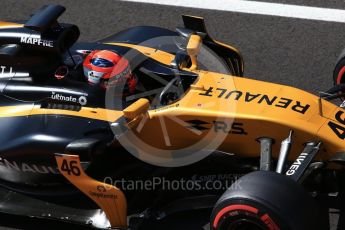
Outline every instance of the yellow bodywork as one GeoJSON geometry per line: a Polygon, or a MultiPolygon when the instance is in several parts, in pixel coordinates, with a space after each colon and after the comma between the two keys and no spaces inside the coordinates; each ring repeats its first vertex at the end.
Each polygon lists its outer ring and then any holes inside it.
{"type": "Polygon", "coordinates": [[[11,22],[0,21],[0,29],[15,28],[19,28],[24,26],[25,25],[11,22]]]}
{"type": "MultiPolygon", "coordinates": [[[[336,119],[336,114],[345,110],[308,92],[293,87],[223,74],[185,68],[184,70],[194,72],[200,76],[181,99],[173,104],[148,112],[148,118],[144,119],[143,125],[136,121],[140,128],[130,126],[137,137],[147,144],[162,149],[172,150],[179,149],[192,145],[202,139],[207,142],[219,137],[218,132],[224,132],[226,136],[222,135],[223,140],[217,150],[236,154],[237,156],[250,157],[259,156],[260,147],[257,139],[261,137],[269,137],[275,140],[273,147],[273,157],[278,156],[281,141],[287,137],[290,129],[294,131],[292,148],[289,157],[292,161],[303,149],[303,144],[309,141],[322,141],[323,145],[318,156],[321,160],[327,160],[336,153],[345,151],[345,137],[339,137],[345,130],[345,121],[342,123],[336,119]],[[208,123],[202,125],[205,129],[201,131],[191,129],[186,122],[195,119],[208,123]],[[168,144],[165,135],[171,137],[168,144]],[[163,121],[165,131],[161,128],[163,121]],[[231,129],[234,124],[237,128],[231,129]]],[[[160,51],[164,55],[157,55],[159,51],[146,47],[124,43],[120,45],[132,48],[164,64],[173,59],[173,55],[160,51]]],[[[345,120],[345,113],[341,119],[345,120]]],[[[115,42],[111,45],[119,45],[115,42]]]]}
{"type": "Polygon", "coordinates": [[[345,141],[337,136],[327,123],[331,121],[340,127],[345,126],[335,119],[335,114],[342,109],[327,101],[321,100],[322,114],[321,113],[319,97],[292,87],[215,73],[200,71],[196,71],[199,75],[198,79],[182,99],[168,106],[154,110],[148,111],[149,119],[145,119],[145,124],[136,135],[146,143],[158,148],[169,149],[180,149],[197,142],[201,139],[209,136],[209,142],[216,136],[217,132],[223,132],[227,135],[217,150],[236,154],[245,157],[251,157],[258,156],[260,147],[257,139],[261,137],[272,137],[275,141],[273,148],[273,156],[277,157],[281,141],[286,138],[290,130],[294,130],[294,142],[290,156],[292,160],[302,151],[304,142],[313,141],[323,141],[323,146],[319,157],[325,160],[329,159],[334,153],[345,151],[345,141]],[[204,121],[203,127],[208,128],[197,133],[190,130],[184,122],[195,119],[204,121]],[[170,145],[166,144],[163,133],[160,127],[161,119],[163,119],[170,139],[170,145]],[[241,124],[242,132],[231,131],[232,123],[241,124]],[[214,124],[218,122],[218,126],[214,124]]]}

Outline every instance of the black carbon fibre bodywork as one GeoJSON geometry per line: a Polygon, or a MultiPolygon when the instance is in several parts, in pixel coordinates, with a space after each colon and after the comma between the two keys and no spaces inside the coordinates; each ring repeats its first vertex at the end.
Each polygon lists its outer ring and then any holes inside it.
{"type": "MultiPolygon", "coordinates": [[[[64,152],[67,145],[73,141],[80,139],[93,137],[102,140],[111,140],[112,134],[108,122],[77,117],[58,115],[33,115],[31,116],[24,116],[0,118],[0,129],[7,135],[1,135],[0,138],[1,145],[0,150],[1,155],[0,166],[0,178],[7,181],[11,182],[27,184],[35,184],[54,183],[58,179],[54,153],[64,152]]],[[[89,155],[81,155],[82,162],[90,162],[93,157],[89,155]]]]}

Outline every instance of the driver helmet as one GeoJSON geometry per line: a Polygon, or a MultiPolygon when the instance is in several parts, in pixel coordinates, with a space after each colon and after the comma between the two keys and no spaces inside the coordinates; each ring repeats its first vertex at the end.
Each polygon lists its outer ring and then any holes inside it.
{"type": "Polygon", "coordinates": [[[136,86],[137,81],[134,75],[132,74],[128,60],[122,57],[114,52],[107,50],[96,50],[88,54],[83,63],[84,74],[89,84],[94,85],[99,85],[101,88],[106,89],[108,85],[110,78],[111,80],[111,84],[114,85],[118,83],[125,83],[125,89],[128,89],[130,93],[134,93],[136,86]]]}

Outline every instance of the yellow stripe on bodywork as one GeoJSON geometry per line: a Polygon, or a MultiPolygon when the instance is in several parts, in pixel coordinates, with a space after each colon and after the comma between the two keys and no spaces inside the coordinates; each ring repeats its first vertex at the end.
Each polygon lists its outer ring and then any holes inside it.
{"type": "Polygon", "coordinates": [[[167,52],[152,48],[143,46],[125,43],[106,43],[104,44],[119,46],[131,48],[136,50],[148,57],[166,65],[170,65],[172,61],[173,61],[175,57],[174,55],[167,52]]]}
{"type": "Polygon", "coordinates": [[[14,23],[12,22],[8,22],[0,21],[0,29],[11,28],[18,28],[23,27],[23,24],[14,23]]]}
{"type": "Polygon", "coordinates": [[[33,106],[31,105],[22,105],[18,106],[6,106],[0,107],[0,117],[16,117],[20,116],[43,115],[60,115],[73,116],[105,121],[112,122],[123,116],[123,111],[109,110],[100,108],[96,108],[82,107],[80,111],[63,110],[57,109],[48,109],[42,108],[38,105],[33,106]]]}

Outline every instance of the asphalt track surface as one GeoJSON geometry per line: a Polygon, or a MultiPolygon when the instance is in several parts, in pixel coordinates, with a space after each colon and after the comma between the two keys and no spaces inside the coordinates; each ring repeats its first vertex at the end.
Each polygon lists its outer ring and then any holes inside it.
{"type": "MultiPolygon", "coordinates": [[[[0,0],[0,20],[8,20],[27,19],[32,12],[48,3],[56,3],[66,6],[67,10],[60,21],[72,23],[78,25],[81,31],[80,41],[93,41],[127,28],[132,26],[143,25],[154,25],[173,29],[177,26],[182,25],[181,14],[190,14],[204,17],[210,34],[219,40],[237,47],[243,54],[245,62],[245,76],[251,78],[290,85],[315,93],[326,90],[332,85],[332,74],[338,55],[345,46],[345,24],[339,23],[307,20],[258,15],[217,11],[203,10],[188,8],[163,6],[147,4],[142,4],[112,0],[55,1],[35,0],[0,0]]],[[[265,2],[271,2],[322,7],[341,9],[345,9],[345,2],[339,0],[333,1],[279,0],[265,0],[265,2]]],[[[17,218],[0,216],[0,224],[3,220],[16,221],[17,218]]],[[[211,5],[213,0],[209,0],[211,5]]]]}

